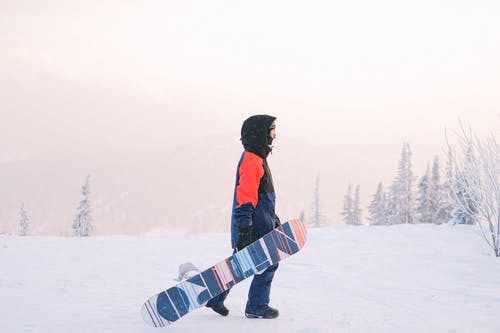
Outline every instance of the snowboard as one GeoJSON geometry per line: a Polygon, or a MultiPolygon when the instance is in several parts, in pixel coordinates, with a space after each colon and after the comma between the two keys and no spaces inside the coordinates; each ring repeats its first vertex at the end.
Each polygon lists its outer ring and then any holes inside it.
{"type": "Polygon", "coordinates": [[[142,317],[147,324],[153,327],[166,327],[195,309],[204,306],[209,300],[227,290],[248,277],[263,271],[270,266],[298,252],[305,245],[307,233],[305,225],[302,221],[295,219],[284,223],[238,252],[209,268],[180,282],[174,286],[151,297],[142,305],[141,311],[142,317]]]}

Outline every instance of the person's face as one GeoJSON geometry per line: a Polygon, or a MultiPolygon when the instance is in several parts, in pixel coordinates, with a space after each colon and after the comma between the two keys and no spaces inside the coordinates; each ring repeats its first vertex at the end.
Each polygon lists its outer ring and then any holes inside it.
{"type": "Polygon", "coordinates": [[[270,130],[269,135],[273,140],[277,138],[276,137],[275,128],[274,128],[270,130]]]}

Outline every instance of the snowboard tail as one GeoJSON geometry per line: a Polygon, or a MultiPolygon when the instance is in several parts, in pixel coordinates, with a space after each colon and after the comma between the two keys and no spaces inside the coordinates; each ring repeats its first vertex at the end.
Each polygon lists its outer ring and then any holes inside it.
{"type": "Polygon", "coordinates": [[[142,317],[147,324],[154,327],[162,327],[167,326],[176,321],[194,309],[204,306],[209,300],[234,286],[241,281],[255,274],[263,271],[272,265],[298,252],[305,245],[307,234],[306,227],[301,220],[291,220],[278,227],[238,252],[209,268],[148,299],[141,308],[142,317]]]}

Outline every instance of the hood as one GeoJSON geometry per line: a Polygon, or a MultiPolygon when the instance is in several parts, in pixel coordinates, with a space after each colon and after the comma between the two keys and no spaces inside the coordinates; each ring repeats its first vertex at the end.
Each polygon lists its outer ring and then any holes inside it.
{"type": "Polygon", "coordinates": [[[265,159],[272,150],[271,146],[272,140],[269,136],[270,127],[277,117],[266,115],[254,115],[245,120],[242,126],[241,133],[241,140],[245,150],[256,154],[265,159]]]}

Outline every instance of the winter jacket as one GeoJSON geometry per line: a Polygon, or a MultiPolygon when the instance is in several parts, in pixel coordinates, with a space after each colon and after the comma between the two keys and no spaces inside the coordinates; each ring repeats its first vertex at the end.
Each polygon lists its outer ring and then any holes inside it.
{"type": "Polygon", "coordinates": [[[271,116],[263,115],[249,117],[243,124],[241,134],[242,143],[245,149],[238,164],[235,187],[233,205],[231,224],[231,234],[232,246],[235,250],[238,240],[239,228],[253,226],[253,240],[258,239],[273,229],[276,225],[275,202],[275,192],[271,173],[266,159],[272,148],[271,147],[272,140],[269,136],[270,127],[276,118],[271,116]]]}

